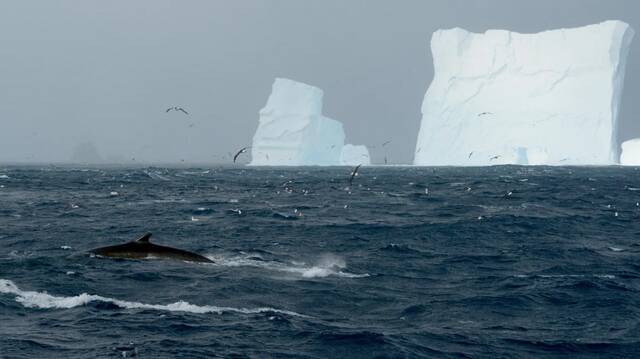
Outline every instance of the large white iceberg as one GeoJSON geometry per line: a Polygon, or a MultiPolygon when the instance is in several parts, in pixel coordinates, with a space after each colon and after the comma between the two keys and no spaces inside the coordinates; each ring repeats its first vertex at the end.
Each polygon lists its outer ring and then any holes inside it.
{"type": "Polygon", "coordinates": [[[345,144],[342,149],[340,163],[341,165],[354,166],[361,164],[364,165],[370,165],[370,155],[368,150],[366,146],[362,145],[357,145],[345,144]]]}
{"type": "Polygon", "coordinates": [[[630,166],[640,166],[640,138],[636,138],[634,139],[628,140],[622,143],[621,148],[622,150],[620,158],[620,164],[630,166]]]}
{"type": "Polygon", "coordinates": [[[289,166],[312,165],[328,166],[342,164],[344,140],[345,136],[342,123],[322,115],[322,105],[323,91],[316,87],[287,79],[277,78],[272,87],[272,91],[264,108],[260,110],[259,125],[253,138],[251,166],[289,166]]]}
{"type": "Polygon", "coordinates": [[[434,78],[426,93],[422,107],[422,121],[415,151],[414,165],[567,164],[585,164],[602,165],[618,163],[618,116],[627,55],[634,32],[627,23],[619,21],[607,21],[602,23],[578,28],[547,31],[535,34],[523,34],[501,30],[490,30],[482,34],[471,33],[459,28],[435,31],[430,42],[434,64],[434,78]]]}

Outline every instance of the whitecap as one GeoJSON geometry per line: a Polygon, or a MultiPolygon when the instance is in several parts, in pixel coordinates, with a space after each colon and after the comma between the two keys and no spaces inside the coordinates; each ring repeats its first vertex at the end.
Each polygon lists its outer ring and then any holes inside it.
{"type": "Polygon", "coordinates": [[[8,294],[12,294],[16,296],[15,300],[19,303],[28,308],[53,309],[68,309],[86,305],[92,302],[98,302],[111,303],[123,309],[145,309],[162,311],[181,312],[187,312],[199,314],[213,313],[220,314],[227,312],[246,314],[271,313],[279,313],[292,316],[303,317],[308,317],[308,316],[291,311],[277,309],[268,307],[248,308],[223,307],[206,305],[202,306],[193,304],[182,300],[168,304],[151,304],[121,300],[117,299],[84,293],[74,296],[65,297],[63,296],[54,296],[45,292],[29,291],[22,291],[12,280],[0,279],[0,293],[8,294]]]}

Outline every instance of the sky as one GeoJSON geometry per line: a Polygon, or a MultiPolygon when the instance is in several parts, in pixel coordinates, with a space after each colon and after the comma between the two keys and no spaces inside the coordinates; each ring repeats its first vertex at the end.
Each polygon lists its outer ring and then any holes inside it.
{"type": "MultiPolygon", "coordinates": [[[[421,118],[420,108],[426,90],[434,75],[429,43],[431,35],[436,29],[460,27],[477,33],[496,28],[524,32],[588,25],[610,19],[624,20],[640,33],[640,0],[386,0],[229,0],[225,1],[113,0],[108,1],[80,0],[37,1],[5,0],[0,6],[0,162],[69,162],[77,149],[87,151],[86,142],[92,143],[103,158],[110,161],[214,163],[229,162],[228,153],[250,144],[258,123],[258,113],[268,98],[274,78],[285,77],[324,89],[324,115],[343,122],[348,143],[370,145],[374,162],[381,162],[385,154],[392,163],[411,163],[421,118]],[[190,117],[164,110],[171,106],[182,106],[190,112],[190,117]],[[380,143],[393,141],[382,150],[380,143]]],[[[631,42],[620,119],[620,139],[640,137],[640,34],[631,42]]]]}

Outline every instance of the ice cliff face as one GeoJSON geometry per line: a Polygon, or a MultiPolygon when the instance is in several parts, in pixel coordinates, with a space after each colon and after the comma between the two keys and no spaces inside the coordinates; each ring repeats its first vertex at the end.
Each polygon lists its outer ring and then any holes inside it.
{"type": "Polygon", "coordinates": [[[345,136],[342,123],[323,116],[322,111],[322,103],[323,91],[315,87],[287,79],[277,78],[272,87],[272,92],[265,106],[260,112],[260,116],[258,128],[253,138],[251,165],[258,166],[341,165],[345,136]]]}
{"type": "Polygon", "coordinates": [[[634,139],[623,142],[621,146],[622,150],[620,158],[620,165],[636,166],[640,166],[640,138],[636,138],[634,139]]]}
{"type": "Polygon", "coordinates": [[[626,58],[634,32],[625,22],[607,21],[602,23],[578,28],[547,31],[535,34],[523,34],[500,30],[490,30],[483,34],[471,33],[462,29],[439,30],[432,35],[431,45],[434,61],[434,78],[426,93],[422,107],[423,116],[415,152],[414,165],[564,164],[612,164],[618,161],[617,119],[623,85],[626,58]]]}
{"type": "Polygon", "coordinates": [[[359,165],[357,164],[371,165],[369,152],[366,146],[362,145],[356,145],[346,144],[342,149],[340,163],[341,165],[354,166],[359,165]]]}

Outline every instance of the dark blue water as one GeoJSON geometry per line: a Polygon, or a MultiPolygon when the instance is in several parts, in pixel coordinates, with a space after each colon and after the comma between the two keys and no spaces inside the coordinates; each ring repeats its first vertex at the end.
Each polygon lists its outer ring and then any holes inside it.
{"type": "Polygon", "coordinates": [[[602,356],[635,357],[640,353],[640,172],[635,168],[482,167],[478,168],[362,168],[351,189],[347,187],[350,168],[307,169],[171,168],[110,168],[0,167],[0,358],[64,357],[69,358],[137,357],[150,358],[199,357],[311,357],[316,358],[602,356]],[[154,242],[202,253],[217,263],[205,264],[159,260],[115,260],[88,256],[86,249],[129,241],[150,230],[154,242]]]}

